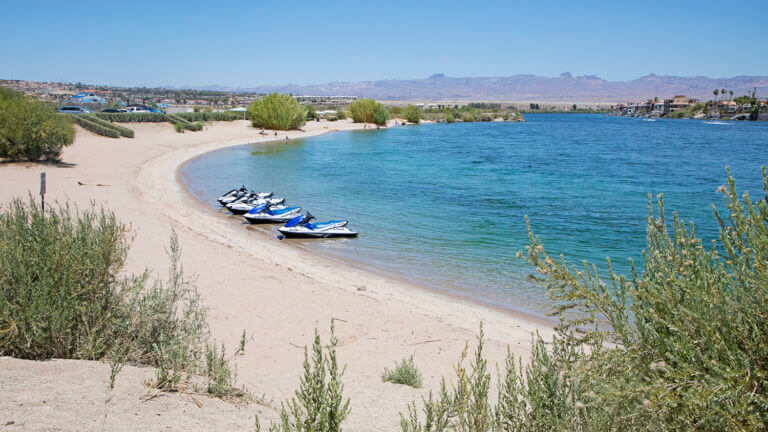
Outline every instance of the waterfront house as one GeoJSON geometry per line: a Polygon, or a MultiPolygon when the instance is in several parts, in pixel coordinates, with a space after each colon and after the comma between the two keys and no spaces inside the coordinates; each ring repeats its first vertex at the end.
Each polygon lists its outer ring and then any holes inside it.
{"type": "Polygon", "coordinates": [[[690,98],[684,95],[676,95],[670,100],[669,107],[669,112],[675,112],[689,107],[699,101],[696,99],[690,98]]]}
{"type": "Polygon", "coordinates": [[[670,99],[663,99],[665,100],[658,101],[653,103],[651,112],[654,116],[658,116],[660,117],[668,115],[670,111],[670,99]]]}

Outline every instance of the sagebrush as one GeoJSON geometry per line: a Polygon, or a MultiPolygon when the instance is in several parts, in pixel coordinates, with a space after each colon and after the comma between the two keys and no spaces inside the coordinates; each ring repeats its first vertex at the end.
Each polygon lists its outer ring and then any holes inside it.
{"type": "Polygon", "coordinates": [[[414,361],[414,356],[412,355],[406,359],[402,359],[392,370],[386,368],[382,374],[382,380],[390,383],[407,385],[414,388],[420,388],[422,384],[422,376],[414,361]]]}
{"type": "Polygon", "coordinates": [[[524,368],[509,354],[499,381],[498,399],[492,408],[488,401],[487,382],[489,378],[482,355],[482,332],[471,370],[457,364],[457,382],[450,391],[444,381],[439,393],[424,400],[420,411],[414,403],[400,421],[403,431],[537,431],[542,430],[603,431],[626,430],[670,431],[687,430],[714,431],[737,430],[755,431],[768,429],[768,256],[768,178],[763,167],[763,194],[756,202],[745,192],[740,199],[730,172],[723,190],[727,214],[723,215],[713,206],[714,216],[720,228],[718,237],[708,246],[696,236],[693,223],[684,223],[676,214],[668,221],[660,195],[655,212],[649,195],[647,243],[642,271],[631,262],[631,275],[615,275],[608,260],[608,277],[603,280],[595,266],[569,267],[563,257],[553,259],[529,227],[528,258],[542,276],[537,278],[558,306],[552,313],[561,319],[550,347],[536,337],[530,363],[524,368]]]}
{"type": "Polygon", "coordinates": [[[147,271],[138,275],[120,276],[128,250],[128,227],[120,222],[113,213],[93,204],[83,211],[67,204],[51,205],[44,211],[34,199],[23,200],[15,198],[0,212],[0,354],[29,359],[67,358],[96,360],[109,359],[112,364],[132,363],[156,367],[156,376],[151,386],[162,389],[178,389],[195,373],[217,383],[212,393],[218,396],[226,393],[221,384],[231,383],[232,371],[227,364],[206,362],[205,356],[211,345],[205,309],[194,282],[186,277],[180,259],[180,248],[176,235],[172,232],[169,249],[170,265],[167,281],[151,280],[147,271]]]}

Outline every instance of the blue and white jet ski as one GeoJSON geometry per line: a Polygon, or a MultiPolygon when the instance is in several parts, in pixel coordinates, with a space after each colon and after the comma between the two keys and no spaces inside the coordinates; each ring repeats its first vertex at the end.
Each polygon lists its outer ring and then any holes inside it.
{"type": "Polygon", "coordinates": [[[254,207],[245,214],[244,217],[249,223],[276,222],[282,223],[290,220],[300,214],[301,210],[301,207],[289,207],[281,206],[282,208],[268,206],[265,202],[254,207]]]}
{"type": "Polygon", "coordinates": [[[246,195],[248,193],[248,189],[243,185],[238,189],[233,189],[222,195],[217,200],[222,206],[233,201],[241,197],[246,195]]]}
{"type": "Polygon", "coordinates": [[[226,205],[225,207],[234,214],[243,214],[248,212],[255,207],[261,204],[265,204],[273,209],[278,208],[283,208],[286,206],[280,206],[285,202],[285,198],[261,198],[255,197],[244,201],[240,200],[226,205]]]}
{"type": "Polygon", "coordinates": [[[328,238],[329,237],[355,237],[359,233],[347,227],[348,220],[334,220],[323,222],[310,222],[315,217],[308,213],[305,215],[299,215],[290,220],[282,227],[277,229],[283,236],[288,237],[328,238]]]}

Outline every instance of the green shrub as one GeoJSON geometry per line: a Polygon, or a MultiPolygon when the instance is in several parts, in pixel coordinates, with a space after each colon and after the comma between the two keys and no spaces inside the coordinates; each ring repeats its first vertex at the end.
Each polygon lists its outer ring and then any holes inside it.
{"type": "Polygon", "coordinates": [[[136,276],[120,276],[128,250],[128,228],[117,220],[113,213],[94,206],[84,211],[72,210],[68,204],[54,206],[43,212],[32,197],[26,202],[15,198],[0,215],[0,355],[31,359],[68,358],[97,360],[107,358],[116,365],[127,362],[157,367],[153,386],[162,389],[180,389],[192,373],[207,377],[217,395],[222,393],[225,382],[231,382],[231,370],[220,361],[204,364],[203,360],[210,349],[206,314],[195,285],[186,279],[180,261],[180,249],[175,232],[171,237],[169,252],[171,262],[167,283],[156,280],[150,284],[148,271],[136,276]]]}
{"type": "Polygon", "coordinates": [[[338,110],[336,116],[338,120],[343,120],[347,118],[347,113],[343,110],[338,110]]]}
{"type": "Polygon", "coordinates": [[[454,123],[455,121],[455,117],[451,114],[447,114],[445,117],[446,122],[449,123],[454,123]]]}
{"type": "Polygon", "coordinates": [[[563,258],[551,258],[529,228],[528,258],[542,276],[535,278],[558,304],[554,313],[561,319],[550,347],[538,338],[534,339],[531,362],[525,369],[515,367],[515,359],[508,354],[503,374],[499,378],[498,399],[494,407],[489,407],[481,333],[473,366],[468,370],[457,364],[457,381],[450,392],[443,381],[439,395],[424,400],[424,423],[414,403],[400,419],[403,431],[441,431],[448,430],[499,431],[575,430],[586,431],[645,430],[766,430],[768,426],[768,324],[768,265],[768,177],[763,167],[763,195],[755,202],[745,193],[740,200],[730,173],[723,191],[728,214],[721,215],[713,205],[714,216],[720,227],[719,240],[708,247],[695,235],[694,226],[681,221],[676,214],[669,222],[663,209],[663,197],[659,195],[656,214],[649,195],[647,243],[642,272],[633,267],[629,277],[613,273],[609,259],[607,280],[600,277],[596,268],[587,264],[570,269],[563,258]]]}
{"type": "Polygon", "coordinates": [[[364,98],[353,101],[348,108],[349,114],[355,123],[373,123],[378,125],[382,125],[386,124],[389,114],[386,108],[381,104],[371,99],[364,98]]]}
{"type": "Polygon", "coordinates": [[[403,108],[395,105],[388,108],[389,111],[391,115],[395,116],[399,116],[403,114],[403,108]]]}
{"type": "Polygon", "coordinates": [[[0,215],[0,319],[0,354],[29,359],[66,358],[100,358],[104,356],[116,331],[109,321],[123,316],[119,295],[113,291],[125,284],[117,278],[127,253],[126,228],[110,212],[95,208],[73,213],[68,206],[50,208],[44,213],[32,198],[27,202],[15,198],[0,215]]]}
{"type": "Polygon", "coordinates": [[[284,95],[276,93],[272,93],[264,98],[251,103],[248,108],[248,116],[254,127],[278,130],[290,130],[297,129],[304,125],[307,117],[306,108],[290,95],[284,95]]]}
{"type": "Polygon", "coordinates": [[[88,118],[81,114],[79,115],[70,115],[77,124],[85,129],[90,131],[98,135],[104,136],[112,138],[120,138],[121,135],[119,131],[115,129],[98,123],[93,120],[88,118]]]}
{"type": "Polygon", "coordinates": [[[169,122],[176,123],[188,124],[191,122],[179,116],[172,114],[166,114],[166,116],[169,120],[169,122]]]}
{"type": "MultiPolygon", "coordinates": [[[[281,404],[280,421],[276,424],[271,424],[270,431],[277,432],[313,431],[332,432],[342,432],[341,424],[350,412],[349,405],[349,399],[343,401],[343,384],[341,380],[343,369],[339,369],[336,357],[337,338],[335,336],[333,320],[332,319],[330,343],[328,347],[328,353],[324,355],[319,334],[316,329],[311,359],[306,346],[303,365],[304,373],[300,381],[299,389],[295,391],[295,397],[281,404]]],[[[255,422],[258,426],[258,417],[255,422]]]]}
{"type": "Polygon", "coordinates": [[[144,113],[104,113],[100,112],[93,115],[108,121],[117,123],[136,122],[169,122],[165,114],[148,112],[144,113]]]}
{"type": "Polygon", "coordinates": [[[174,116],[190,122],[201,122],[224,121],[242,120],[244,118],[242,112],[225,111],[219,112],[190,112],[173,114],[174,116]]]}
{"type": "Polygon", "coordinates": [[[309,120],[314,120],[318,117],[315,110],[314,106],[310,105],[305,105],[305,107],[307,111],[307,115],[306,119],[309,120]]]}
{"type": "Polygon", "coordinates": [[[121,136],[129,138],[134,138],[134,131],[126,127],[115,124],[100,118],[94,115],[90,114],[82,114],[78,115],[92,121],[100,125],[116,130],[121,136]]]}
{"type": "Polygon", "coordinates": [[[404,111],[404,117],[408,122],[412,123],[419,124],[421,120],[421,110],[417,107],[413,105],[409,105],[404,111]]]}
{"type": "Polygon", "coordinates": [[[174,124],[174,128],[177,133],[184,133],[184,125],[182,122],[178,122],[174,124]]]}
{"type": "Polygon", "coordinates": [[[471,114],[467,113],[463,113],[461,116],[462,121],[465,122],[473,122],[475,121],[475,117],[471,114]]]}
{"type": "Polygon", "coordinates": [[[420,372],[416,366],[412,355],[407,359],[402,359],[400,363],[396,363],[395,368],[391,370],[386,368],[385,369],[382,375],[382,381],[391,383],[407,385],[414,388],[420,388],[422,384],[422,377],[420,372]]]}
{"type": "Polygon", "coordinates": [[[0,88],[0,159],[23,160],[55,159],[59,157],[63,148],[72,144],[75,136],[75,131],[70,117],[58,114],[52,105],[39,101],[34,101],[24,94],[5,88],[0,88]]]}

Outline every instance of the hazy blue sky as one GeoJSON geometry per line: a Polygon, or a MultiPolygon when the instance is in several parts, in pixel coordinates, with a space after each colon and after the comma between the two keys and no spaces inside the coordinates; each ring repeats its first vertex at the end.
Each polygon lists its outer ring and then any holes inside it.
{"type": "Polygon", "coordinates": [[[593,74],[609,80],[633,79],[650,73],[689,76],[768,75],[768,0],[740,2],[706,1],[529,1],[388,1],[369,6],[363,1],[183,1],[3,1],[0,46],[0,78],[127,85],[218,85],[304,84],[345,81],[422,78],[437,72],[452,76],[503,76],[527,73],[554,77],[567,70],[574,75],[593,74]]]}

